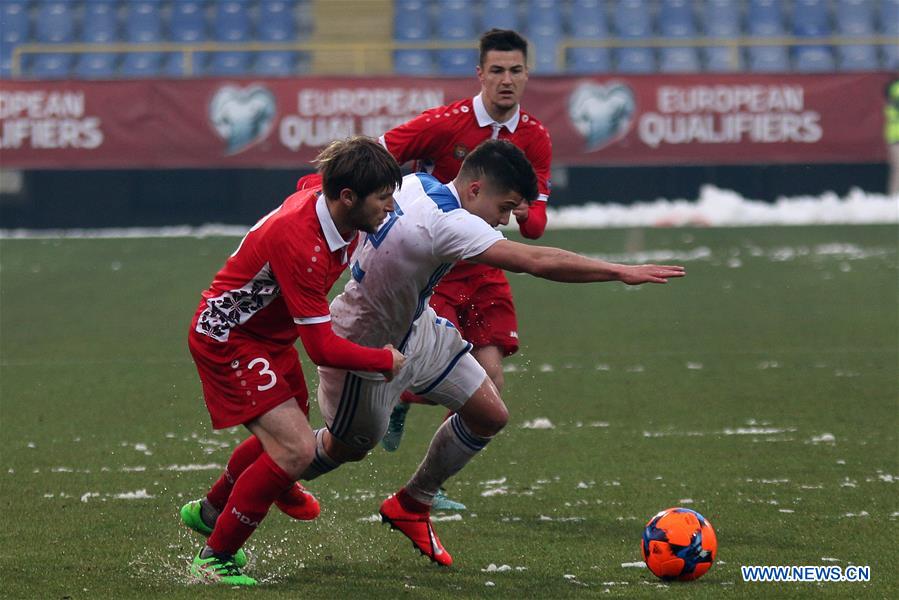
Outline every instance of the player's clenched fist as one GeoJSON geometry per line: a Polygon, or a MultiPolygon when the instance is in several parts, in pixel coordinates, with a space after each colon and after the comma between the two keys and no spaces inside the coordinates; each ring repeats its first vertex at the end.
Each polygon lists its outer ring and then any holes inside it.
{"type": "Polygon", "coordinates": [[[391,351],[393,358],[393,368],[389,371],[383,371],[382,373],[387,381],[392,380],[397,375],[404,365],[406,358],[402,353],[395,349],[392,344],[386,344],[383,348],[391,351]]]}

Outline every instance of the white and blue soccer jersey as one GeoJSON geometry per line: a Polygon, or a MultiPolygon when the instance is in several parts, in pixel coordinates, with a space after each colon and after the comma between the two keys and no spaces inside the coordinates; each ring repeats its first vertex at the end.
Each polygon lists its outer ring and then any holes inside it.
{"type": "Polygon", "coordinates": [[[452,184],[444,185],[428,174],[416,173],[404,177],[401,188],[394,196],[396,207],[376,233],[368,235],[359,245],[350,261],[352,277],[341,294],[331,304],[332,323],[336,333],[364,346],[377,347],[390,343],[402,351],[414,323],[425,311],[434,287],[456,262],[479,255],[505,237],[481,218],[462,208],[458,194],[452,184]]]}

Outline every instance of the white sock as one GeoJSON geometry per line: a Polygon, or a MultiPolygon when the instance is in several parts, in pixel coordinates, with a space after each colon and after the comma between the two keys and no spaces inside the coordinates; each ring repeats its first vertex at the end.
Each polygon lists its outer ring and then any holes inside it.
{"type": "Polygon", "coordinates": [[[492,438],[473,434],[458,414],[454,414],[440,426],[433,437],[425,457],[405,488],[408,494],[416,500],[428,505],[432,505],[434,496],[445,481],[461,470],[492,438]]]}
{"type": "Polygon", "coordinates": [[[339,467],[342,463],[336,461],[329,456],[325,450],[323,443],[325,428],[320,428],[315,431],[316,442],[315,455],[311,463],[303,473],[299,479],[310,481],[339,467]]]}

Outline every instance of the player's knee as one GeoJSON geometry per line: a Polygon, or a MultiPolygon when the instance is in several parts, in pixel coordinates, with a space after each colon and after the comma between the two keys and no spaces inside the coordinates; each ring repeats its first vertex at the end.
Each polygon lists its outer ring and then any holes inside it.
{"type": "Polygon", "coordinates": [[[371,449],[376,444],[350,445],[338,439],[332,435],[328,435],[325,439],[324,447],[326,452],[330,458],[341,463],[350,462],[357,462],[363,460],[371,449]]]}
{"type": "Polygon", "coordinates": [[[276,461],[287,474],[295,479],[298,479],[314,458],[315,448],[314,438],[306,439],[291,440],[289,443],[283,444],[276,461]]]}
{"type": "Polygon", "coordinates": [[[490,437],[496,435],[504,428],[508,421],[509,417],[508,410],[502,401],[493,404],[486,410],[477,415],[476,422],[469,425],[473,432],[479,435],[490,437]]]}

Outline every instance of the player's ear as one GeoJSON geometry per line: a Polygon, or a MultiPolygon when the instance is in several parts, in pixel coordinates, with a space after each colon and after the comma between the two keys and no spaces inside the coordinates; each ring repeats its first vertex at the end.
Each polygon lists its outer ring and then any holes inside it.
{"type": "Polygon", "coordinates": [[[342,204],[347,208],[351,208],[355,202],[356,196],[355,192],[348,188],[343,188],[340,192],[339,199],[342,204]]]}
{"type": "Polygon", "coordinates": [[[481,183],[476,180],[469,183],[469,190],[473,198],[477,198],[480,193],[481,189],[481,183]]]}

